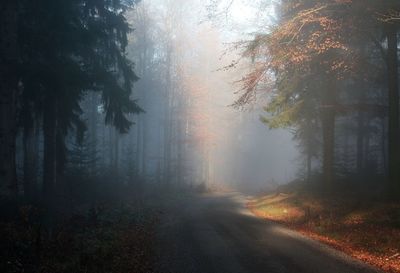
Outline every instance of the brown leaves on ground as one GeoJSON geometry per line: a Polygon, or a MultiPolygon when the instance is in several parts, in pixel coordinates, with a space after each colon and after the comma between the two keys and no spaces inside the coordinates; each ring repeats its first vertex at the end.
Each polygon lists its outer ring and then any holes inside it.
{"type": "Polygon", "coordinates": [[[47,227],[37,209],[25,207],[20,209],[20,216],[0,223],[0,272],[8,273],[19,272],[64,273],[154,273],[155,218],[146,212],[141,211],[128,205],[120,206],[111,205],[102,209],[100,213],[90,209],[83,209],[80,213],[68,218],[58,221],[51,229],[47,227]]]}
{"type": "Polygon", "coordinates": [[[295,193],[287,194],[280,193],[261,197],[249,202],[248,206],[257,216],[279,222],[299,231],[308,236],[341,250],[350,255],[389,272],[400,272],[400,203],[367,200],[361,201],[350,196],[346,197],[333,197],[325,198],[314,195],[299,194],[295,193]]]}

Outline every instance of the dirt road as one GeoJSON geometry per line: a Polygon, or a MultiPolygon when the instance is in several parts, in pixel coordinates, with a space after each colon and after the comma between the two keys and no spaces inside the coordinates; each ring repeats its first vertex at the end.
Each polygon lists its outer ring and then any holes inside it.
{"type": "Polygon", "coordinates": [[[379,272],[339,252],[277,224],[262,220],[252,215],[245,207],[246,199],[237,193],[226,193],[224,194],[212,194],[204,196],[196,196],[178,203],[167,210],[160,226],[160,242],[158,262],[159,273],[290,273],[332,273],[379,272]]]}

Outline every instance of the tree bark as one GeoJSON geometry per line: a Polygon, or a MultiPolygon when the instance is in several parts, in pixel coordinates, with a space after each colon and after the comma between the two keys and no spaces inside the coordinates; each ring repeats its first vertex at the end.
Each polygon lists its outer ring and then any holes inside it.
{"type": "Polygon", "coordinates": [[[178,119],[177,129],[177,178],[176,176],[177,182],[177,184],[180,188],[183,184],[183,166],[184,162],[183,161],[184,148],[185,142],[184,144],[185,139],[184,135],[183,116],[182,114],[178,119]]]}
{"type": "Polygon", "coordinates": [[[325,186],[325,191],[331,191],[333,187],[334,173],[334,163],[335,129],[335,116],[336,94],[336,87],[335,79],[332,78],[327,81],[328,85],[325,92],[323,97],[322,122],[323,146],[323,175],[325,186]]]}
{"type": "Polygon", "coordinates": [[[357,167],[357,171],[358,175],[362,174],[362,173],[364,169],[364,157],[365,159],[364,152],[364,143],[365,129],[364,131],[365,123],[365,115],[363,111],[359,109],[357,120],[357,155],[356,159],[357,167]]]}
{"type": "Polygon", "coordinates": [[[168,46],[167,53],[167,58],[166,63],[167,67],[166,76],[166,81],[165,96],[166,104],[164,110],[164,144],[163,142],[164,150],[164,158],[163,181],[164,185],[168,187],[170,183],[171,175],[171,134],[172,121],[171,120],[172,117],[171,112],[172,105],[171,100],[172,85],[171,78],[171,67],[172,59],[170,46],[168,46]]]}
{"type": "Polygon", "coordinates": [[[113,147],[114,153],[114,164],[113,168],[117,179],[119,183],[119,152],[120,148],[119,141],[119,132],[116,130],[114,130],[114,140],[113,144],[114,148],[113,147]]]}
{"type": "Polygon", "coordinates": [[[398,66],[398,50],[397,27],[393,24],[389,24],[387,27],[387,40],[388,44],[387,59],[388,87],[389,118],[388,131],[388,142],[389,150],[388,148],[389,181],[389,185],[388,189],[391,194],[400,192],[399,181],[399,168],[398,164],[400,163],[399,158],[400,149],[399,142],[399,103],[399,99],[398,66]]]}
{"type": "Polygon", "coordinates": [[[97,173],[97,149],[98,139],[97,141],[98,133],[98,129],[97,131],[98,123],[98,96],[96,93],[92,92],[90,96],[90,144],[89,142],[90,148],[90,155],[92,162],[90,167],[90,171],[91,175],[95,176],[97,173]]]}
{"type": "Polygon", "coordinates": [[[141,173],[141,162],[142,156],[141,158],[142,144],[142,117],[140,116],[137,117],[136,134],[136,158],[137,174],[140,175],[141,173]]]}
{"type": "Polygon", "coordinates": [[[306,173],[307,179],[307,183],[309,183],[310,185],[311,181],[312,165],[312,156],[310,152],[307,152],[307,158],[306,162],[307,160],[306,166],[307,164],[307,175],[306,173]]]}
{"type": "Polygon", "coordinates": [[[16,116],[16,111],[18,87],[17,66],[18,62],[17,39],[17,28],[18,12],[16,0],[2,0],[0,3],[0,89],[0,158],[1,162],[0,167],[0,190],[10,189],[16,195],[18,191],[16,173],[15,153],[16,145],[15,143],[17,127],[16,116]]]}
{"type": "Polygon", "coordinates": [[[57,174],[56,169],[56,153],[57,147],[56,120],[56,101],[53,95],[48,95],[45,100],[45,104],[43,120],[44,146],[43,176],[43,194],[46,201],[50,201],[53,197],[57,174]]]}
{"type": "Polygon", "coordinates": [[[142,157],[141,161],[142,167],[141,166],[142,174],[142,179],[146,179],[147,175],[147,147],[148,131],[146,118],[144,117],[142,121],[142,157]]]}
{"type": "Polygon", "coordinates": [[[36,197],[37,183],[37,139],[38,135],[37,133],[38,129],[32,116],[32,111],[26,110],[24,117],[23,140],[23,152],[24,156],[23,163],[24,176],[23,177],[24,195],[27,200],[32,200],[36,197]]]}
{"type": "Polygon", "coordinates": [[[387,145],[386,133],[387,131],[386,126],[387,122],[386,121],[386,117],[383,117],[381,121],[381,147],[382,161],[383,167],[382,165],[382,170],[385,177],[387,177],[388,173],[388,158],[387,153],[388,155],[387,148],[388,148],[387,145]]]}

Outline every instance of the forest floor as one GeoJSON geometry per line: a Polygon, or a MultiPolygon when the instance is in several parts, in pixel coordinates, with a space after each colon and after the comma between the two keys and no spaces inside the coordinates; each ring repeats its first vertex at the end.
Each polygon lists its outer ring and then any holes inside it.
{"type": "Polygon", "coordinates": [[[136,201],[117,201],[113,202],[104,202],[96,204],[76,206],[72,212],[58,211],[50,228],[44,214],[44,210],[31,205],[17,205],[10,218],[1,214],[0,227],[0,272],[9,273],[20,272],[67,273],[100,273],[104,272],[123,273],[154,272],[155,228],[157,221],[157,212],[153,212],[151,207],[136,201]]]}
{"type": "Polygon", "coordinates": [[[361,201],[353,196],[325,197],[297,192],[290,193],[276,193],[254,198],[248,202],[247,206],[257,216],[283,224],[302,233],[307,236],[340,250],[353,257],[380,268],[386,272],[400,272],[400,203],[365,200],[361,201]]]}

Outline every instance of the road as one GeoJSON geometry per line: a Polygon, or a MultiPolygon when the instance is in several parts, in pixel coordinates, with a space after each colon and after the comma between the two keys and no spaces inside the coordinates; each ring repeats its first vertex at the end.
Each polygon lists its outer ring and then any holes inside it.
{"type": "Polygon", "coordinates": [[[260,219],[252,215],[245,207],[246,199],[237,193],[226,193],[224,194],[212,194],[205,196],[196,196],[178,203],[167,210],[160,225],[158,264],[158,272],[163,273],[288,273],[350,273],[361,272],[366,273],[378,271],[339,252],[288,229],[278,224],[260,219]]]}

